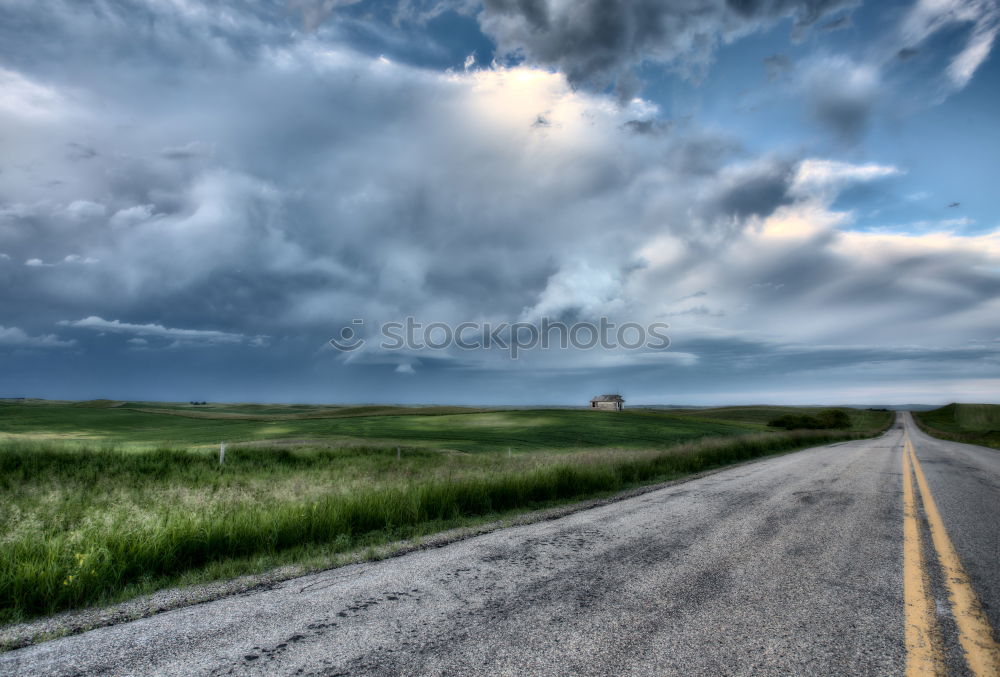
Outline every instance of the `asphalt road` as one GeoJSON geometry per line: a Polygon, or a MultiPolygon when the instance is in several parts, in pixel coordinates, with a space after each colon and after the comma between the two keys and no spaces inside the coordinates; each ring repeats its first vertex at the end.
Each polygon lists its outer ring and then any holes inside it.
{"type": "Polygon", "coordinates": [[[270,589],[218,600],[0,655],[0,674],[35,675],[412,675],[886,675],[917,674],[922,659],[953,675],[973,674],[963,640],[969,640],[980,669],[1000,666],[989,637],[968,637],[977,620],[1000,628],[1000,452],[927,438],[903,414],[894,428],[878,439],[831,445],[757,462],[556,520],[502,530],[439,548],[292,580],[270,589]],[[967,576],[943,575],[925,491],[933,495],[940,524],[967,576]],[[924,480],[908,467],[909,494],[903,473],[909,436],[924,480]],[[982,603],[969,611],[963,585],[982,603]]]}

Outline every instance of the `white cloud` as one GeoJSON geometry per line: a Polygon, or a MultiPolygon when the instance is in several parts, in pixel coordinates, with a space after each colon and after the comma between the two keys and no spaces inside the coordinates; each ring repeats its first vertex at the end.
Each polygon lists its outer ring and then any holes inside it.
{"type": "Polygon", "coordinates": [[[32,347],[37,348],[62,348],[74,346],[76,342],[73,340],[62,340],[58,336],[51,334],[32,336],[28,334],[19,327],[6,327],[0,324],[0,346],[32,347]]]}
{"type": "Polygon", "coordinates": [[[587,317],[594,317],[611,311],[622,294],[622,281],[618,271],[601,266],[593,266],[585,260],[569,261],[569,262],[549,278],[536,303],[524,313],[522,319],[529,321],[543,316],[558,317],[568,311],[587,317]]]}
{"type": "Polygon", "coordinates": [[[1000,28],[1000,22],[996,25],[981,28],[975,31],[964,49],[950,63],[947,70],[947,74],[954,87],[959,90],[965,87],[971,80],[976,71],[989,55],[997,33],[1000,28]]]}
{"type": "Polygon", "coordinates": [[[107,211],[106,205],[86,200],[76,200],[71,203],[65,208],[64,213],[71,219],[75,221],[81,221],[94,219],[103,217],[107,211]]]}
{"type": "Polygon", "coordinates": [[[100,262],[96,258],[74,254],[65,256],[59,263],[47,263],[39,258],[31,258],[25,261],[25,265],[31,267],[54,267],[63,264],[75,264],[90,265],[100,262]]]}
{"type": "Polygon", "coordinates": [[[904,47],[916,48],[938,32],[959,25],[971,26],[966,44],[951,60],[946,70],[946,75],[952,91],[959,91],[967,85],[979,67],[989,55],[1000,27],[1000,4],[995,0],[918,0],[905,15],[900,27],[900,34],[904,47]]]}
{"type": "Polygon", "coordinates": [[[155,323],[139,324],[123,322],[116,320],[106,320],[97,316],[90,316],[80,320],[70,321],[64,320],[57,323],[62,326],[105,332],[131,334],[141,337],[151,337],[169,339],[182,344],[201,344],[216,345],[245,343],[256,346],[264,345],[266,337],[248,337],[243,334],[209,330],[170,328],[155,323]]]}
{"type": "Polygon", "coordinates": [[[72,254],[67,256],[62,260],[66,263],[74,264],[73,263],[88,265],[98,263],[98,259],[90,257],[86,257],[76,254],[72,254]]]}
{"type": "Polygon", "coordinates": [[[212,156],[214,149],[211,145],[198,141],[191,141],[182,145],[166,147],[160,151],[160,155],[168,159],[181,160],[212,156]]]}
{"type": "Polygon", "coordinates": [[[795,194],[805,197],[817,192],[825,195],[838,190],[851,183],[863,183],[897,175],[903,172],[897,167],[873,163],[857,164],[818,158],[807,158],[798,165],[791,188],[795,194]]]}
{"type": "Polygon", "coordinates": [[[975,220],[967,217],[958,217],[960,218],[933,220],[924,220],[909,222],[901,224],[888,224],[868,229],[871,233],[900,233],[909,235],[923,233],[940,233],[944,232],[953,235],[956,231],[975,224],[975,220]]]}
{"type": "MultiPolygon", "coordinates": [[[[658,366],[692,367],[700,363],[699,356],[693,353],[667,349],[655,351],[596,350],[566,353],[539,363],[535,368],[556,369],[565,370],[587,368],[612,369],[630,367],[643,367],[654,368],[658,366]]],[[[527,358],[530,363],[532,356],[527,358]]]]}
{"type": "Polygon", "coordinates": [[[64,97],[54,88],[33,81],[20,73],[0,67],[0,113],[31,121],[40,119],[49,120],[60,115],[65,105],[64,97]]]}
{"type": "Polygon", "coordinates": [[[136,205],[118,210],[113,215],[110,220],[110,224],[115,227],[128,227],[148,220],[153,217],[155,207],[151,204],[145,204],[141,205],[136,205]]]}
{"type": "MultiPolygon", "coordinates": [[[[708,289],[707,304],[722,315],[677,315],[670,317],[675,347],[700,337],[737,336],[756,344],[777,341],[834,345],[855,343],[862,337],[885,347],[910,343],[952,345],[954,338],[989,337],[1000,277],[1000,232],[962,237],[946,231],[912,234],[842,231],[851,215],[830,211],[826,204],[809,201],[780,208],[757,230],[745,230],[738,241],[689,268],[678,270],[677,261],[685,260],[671,255],[660,263],[654,251],[647,257],[651,265],[636,271],[628,286],[635,295],[635,305],[665,313],[686,307],[680,302],[663,300],[662,288],[708,289]],[[929,324],[928,317],[939,319],[929,324]]],[[[688,248],[688,256],[697,256],[688,248]]]]}

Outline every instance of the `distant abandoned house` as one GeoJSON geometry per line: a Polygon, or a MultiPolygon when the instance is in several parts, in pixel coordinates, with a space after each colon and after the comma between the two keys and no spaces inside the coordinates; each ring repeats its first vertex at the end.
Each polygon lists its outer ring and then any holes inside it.
{"type": "Polygon", "coordinates": [[[623,409],[624,400],[620,394],[605,394],[596,396],[590,400],[590,407],[594,409],[619,411],[623,409]]]}

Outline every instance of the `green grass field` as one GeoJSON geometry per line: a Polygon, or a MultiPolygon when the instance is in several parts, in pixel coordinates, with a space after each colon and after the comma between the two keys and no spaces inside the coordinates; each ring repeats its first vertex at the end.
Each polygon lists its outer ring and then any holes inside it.
{"type": "MultiPolygon", "coordinates": [[[[635,409],[610,414],[579,409],[482,409],[451,407],[335,407],[307,405],[276,405],[236,404],[197,406],[176,403],[116,402],[101,400],[77,403],[39,401],[25,404],[0,404],[0,439],[67,441],[139,446],[173,446],[216,445],[220,442],[292,442],[320,440],[364,444],[380,441],[468,452],[549,449],[567,449],[583,447],[661,448],[696,438],[767,430],[766,422],[785,413],[817,413],[817,408],[769,407],[735,407],[712,409],[676,410],[635,409]]],[[[855,431],[877,427],[885,412],[850,410],[855,431]]]]}
{"type": "Polygon", "coordinates": [[[949,440],[992,447],[1000,449],[1000,405],[992,404],[956,404],[952,403],[938,409],[915,413],[916,422],[929,434],[949,440]]]}
{"type": "Polygon", "coordinates": [[[718,410],[596,412],[566,409],[367,408],[266,405],[191,405],[186,404],[90,402],[0,403],[0,622],[12,622],[75,607],[116,601],[164,587],[263,571],[285,563],[328,566],[338,553],[553,504],[613,492],[751,458],[875,432],[889,424],[888,412],[852,411],[852,430],[777,432],[766,429],[765,421],[793,409],[760,407],[718,410]],[[218,465],[218,441],[228,441],[225,466],[218,465]]]}
{"type": "Polygon", "coordinates": [[[0,436],[24,439],[49,440],[64,439],[139,445],[216,445],[220,442],[247,442],[301,440],[334,440],[342,443],[382,441],[470,452],[506,450],[508,446],[523,450],[608,446],[631,448],[663,447],[707,435],[730,435],[760,429],[742,422],[638,409],[608,416],[601,412],[562,409],[504,410],[490,411],[454,408],[318,407],[260,408],[255,405],[232,405],[210,408],[185,405],[153,405],[149,403],[126,403],[120,406],[82,406],[65,403],[42,403],[0,406],[0,436]]]}

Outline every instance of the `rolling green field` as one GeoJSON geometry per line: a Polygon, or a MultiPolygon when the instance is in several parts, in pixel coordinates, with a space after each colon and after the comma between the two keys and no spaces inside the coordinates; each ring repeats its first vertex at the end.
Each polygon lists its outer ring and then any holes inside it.
{"type": "Polygon", "coordinates": [[[136,445],[218,445],[220,441],[237,442],[332,440],[344,443],[369,443],[380,441],[470,452],[506,450],[509,445],[523,450],[607,446],[630,448],[662,447],[708,435],[732,435],[762,428],[740,422],[675,415],[659,411],[635,410],[607,417],[601,412],[562,409],[486,410],[453,408],[297,407],[289,411],[262,412],[254,405],[230,405],[216,409],[186,405],[152,406],[145,403],[95,407],[58,403],[0,405],[0,437],[43,440],[67,440],[136,445]]]}
{"type": "Polygon", "coordinates": [[[914,413],[915,419],[924,431],[934,436],[949,440],[992,447],[1000,449],[1000,405],[992,404],[953,404],[933,410],[914,413]]]}
{"type": "Polygon", "coordinates": [[[340,553],[562,502],[595,496],[769,454],[870,434],[889,425],[888,412],[851,410],[851,430],[775,432],[765,422],[794,408],[754,407],[711,410],[631,410],[619,413],[566,409],[469,409],[450,407],[322,407],[303,405],[195,405],[98,401],[83,403],[32,401],[0,404],[0,622],[7,623],[71,608],[116,601],[165,587],[260,572],[288,562],[317,569],[332,564],[340,553]],[[228,443],[225,465],[218,464],[218,441],[228,443]]]}

